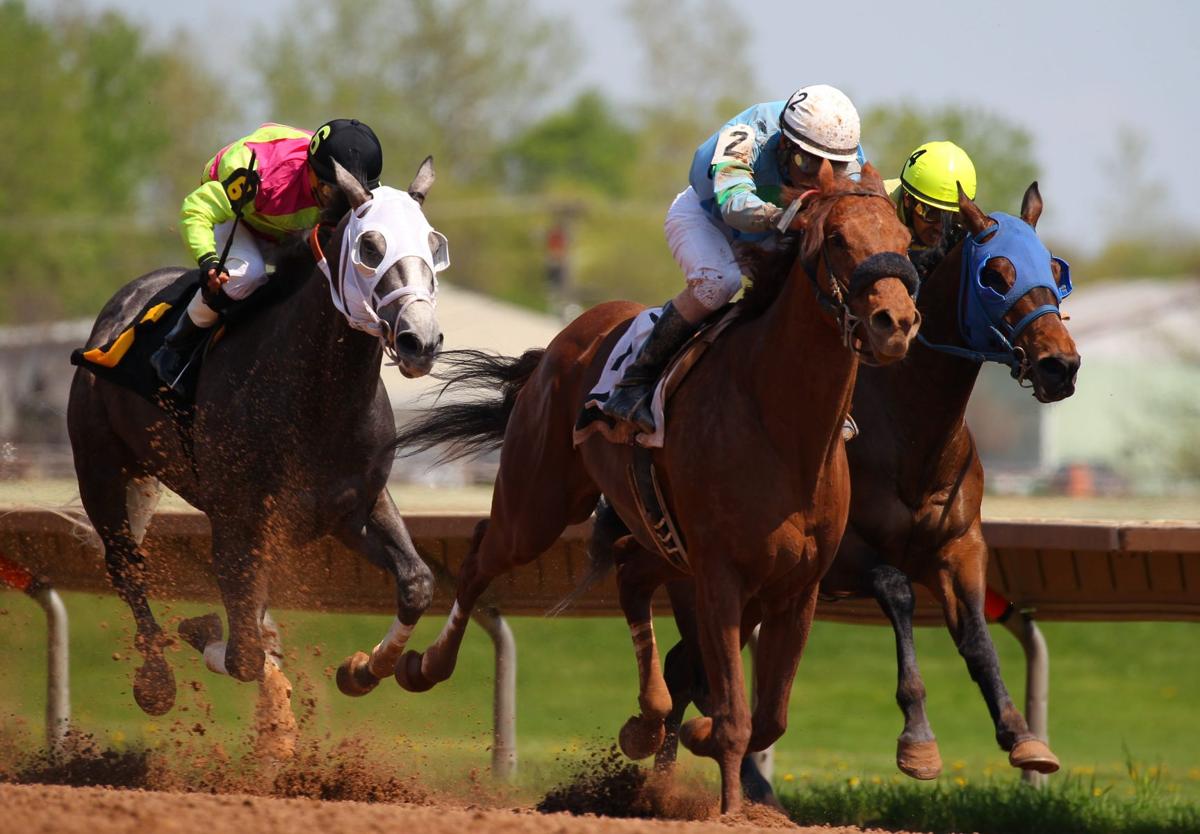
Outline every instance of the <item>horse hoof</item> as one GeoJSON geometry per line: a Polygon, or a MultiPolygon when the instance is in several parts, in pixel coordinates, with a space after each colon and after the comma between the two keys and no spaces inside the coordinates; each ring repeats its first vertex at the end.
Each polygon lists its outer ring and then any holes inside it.
{"type": "Polygon", "coordinates": [[[225,661],[225,667],[228,674],[235,679],[244,682],[250,682],[258,680],[262,677],[266,660],[266,655],[262,648],[236,651],[232,643],[226,648],[225,661]]]}
{"type": "Polygon", "coordinates": [[[916,742],[908,742],[901,740],[898,744],[896,759],[897,766],[905,774],[915,779],[922,780],[932,780],[938,777],[942,769],[942,762],[936,740],[916,742]]]}
{"type": "Polygon", "coordinates": [[[1036,738],[1030,738],[1016,743],[1009,754],[1009,761],[1012,766],[1025,770],[1031,770],[1045,774],[1050,774],[1059,770],[1060,764],[1058,759],[1052,752],[1047,744],[1036,738]]]}
{"type": "Polygon", "coordinates": [[[214,612],[203,616],[186,619],[179,624],[178,632],[184,641],[202,654],[210,643],[219,642],[223,637],[223,627],[219,615],[214,612]]]}
{"type": "Polygon", "coordinates": [[[621,728],[618,739],[620,748],[629,759],[636,761],[644,759],[658,752],[664,742],[666,733],[663,720],[654,721],[639,715],[630,717],[621,728]]]}
{"type": "Polygon", "coordinates": [[[679,732],[679,739],[686,749],[696,755],[705,755],[703,751],[707,746],[711,738],[713,723],[711,718],[702,716],[689,720],[682,725],[679,732]]]}
{"type": "Polygon", "coordinates": [[[169,666],[163,658],[159,657],[147,661],[138,669],[135,675],[133,690],[134,698],[139,707],[147,714],[155,717],[164,715],[172,709],[175,700],[176,690],[173,674],[169,666]]]}
{"type": "Polygon", "coordinates": [[[422,672],[422,654],[414,650],[407,650],[397,663],[395,670],[395,679],[400,686],[407,691],[417,693],[427,691],[433,687],[435,682],[428,679],[422,672]]]}
{"type": "Polygon", "coordinates": [[[368,669],[370,657],[359,650],[348,658],[337,668],[336,681],[339,690],[345,695],[358,697],[365,695],[373,690],[381,680],[368,669]]]}

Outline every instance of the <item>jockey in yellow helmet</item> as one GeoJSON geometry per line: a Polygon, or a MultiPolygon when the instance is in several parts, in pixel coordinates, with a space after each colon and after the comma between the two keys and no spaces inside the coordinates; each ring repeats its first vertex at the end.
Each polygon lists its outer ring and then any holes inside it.
{"type": "Polygon", "coordinates": [[[921,145],[907,157],[898,179],[888,180],[884,184],[897,208],[898,216],[912,232],[912,250],[940,249],[944,252],[957,242],[957,236],[950,231],[957,225],[958,204],[957,186],[960,182],[967,197],[974,199],[976,192],[976,170],[964,149],[949,141],[932,141],[921,145]]]}

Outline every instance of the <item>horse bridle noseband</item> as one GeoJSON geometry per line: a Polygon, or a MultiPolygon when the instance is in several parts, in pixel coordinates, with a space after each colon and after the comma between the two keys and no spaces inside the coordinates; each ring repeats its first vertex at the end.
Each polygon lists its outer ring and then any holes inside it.
{"type": "MultiPolygon", "coordinates": [[[[822,240],[820,256],[830,280],[831,292],[825,291],[818,282],[816,264],[811,262],[801,264],[813,285],[816,297],[822,308],[833,317],[840,331],[843,344],[865,364],[877,365],[870,352],[855,346],[854,333],[864,321],[850,311],[849,300],[877,281],[891,277],[897,278],[903,282],[911,297],[915,299],[920,287],[920,280],[915,268],[907,255],[894,252],[881,252],[871,255],[855,267],[848,282],[841,281],[828,256],[828,238],[822,240]]],[[[890,208],[891,200],[886,195],[872,191],[861,190],[829,195],[832,200],[847,197],[872,197],[887,200],[890,208]]]]}

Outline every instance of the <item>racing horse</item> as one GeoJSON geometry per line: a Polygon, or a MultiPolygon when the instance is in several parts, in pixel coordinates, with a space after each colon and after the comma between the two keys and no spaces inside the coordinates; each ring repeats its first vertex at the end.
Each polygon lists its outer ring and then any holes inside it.
{"type": "MultiPolygon", "coordinates": [[[[832,561],[849,510],[849,479],[841,433],[861,354],[885,364],[902,359],[920,324],[914,301],[917,274],[905,255],[909,241],[874,169],[867,165],[858,183],[836,177],[827,161],[793,223],[803,241],[790,249],[772,285],[775,294],[767,310],[727,328],[685,378],[669,403],[664,447],[651,452],[658,486],[673,515],[697,584],[701,645],[713,695],[714,715],[688,723],[680,738],[694,753],[715,759],[720,766],[722,812],[740,811],[742,797],[738,768],[745,751],[766,748],[783,733],[789,690],[814,611],[818,582],[832,561]],[[766,616],[760,640],[759,703],[751,719],[744,691],[739,632],[744,607],[756,595],[766,616]]],[[[458,387],[490,391],[503,382],[503,399],[433,411],[397,439],[407,449],[446,441],[478,445],[504,438],[489,520],[480,523],[457,578],[456,597],[443,631],[423,654],[408,650],[396,668],[396,679],[406,690],[423,691],[451,676],[471,609],[493,578],[544,553],[568,525],[588,519],[602,492],[645,547],[656,541],[626,474],[635,456],[632,446],[613,444],[595,434],[573,447],[573,425],[613,346],[642,306],[612,301],[588,310],[563,330],[544,351],[532,351],[517,359],[473,357],[477,374],[458,374],[458,387]]],[[[626,610],[643,681],[660,678],[647,600],[641,611],[626,610]]],[[[664,718],[671,704],[656,705],[664,718]]]]}
{"type": "MultiPolygon", "coordinates": [[[[274,549],[295,548],[330,534],[395,576],[398,616],[380,651],[398,653],[407,631],[432,600],[432,575],[417,553],[385,485],[393,458],[388,446],[395,433],[393,413],[379,372],[385,352],[408,378],[429,372],[442,341],[434,309],[435,270],[446,264],[445,239],[431,228],[420,207],[435,178],[431,158],[425,159],[406,193],[385,187],[370,193],[340,166],[335,173],[344,201],[325,218],[336,225],[323,253],[318,234],[284,244],[274,281],[298,282],[288,300],[260,311],[248,325],[230,326],[204,359],[197,382],[193,423],[185,429],[160,405],[79,367],[71,385],[67,424],[83,507],[101,539],[109,578],[136,618],[135,644],[144,659],[134,678],[134,700],[150,715],[164,715],[174,704],[176,682],[162,651],[171,640],[155,620],[145,591],[146,556],[140,545],[164,485],[207,514],[212,526],[212,562],[230,627],[226,643],[216,613],[184,622],[179,629],[186,641],[204,653],[207,666],[243,681],[257,680],[264,670],[262,623],[269,592],[265,568],[274,549]]],[[[143,276],[122,287],[101,310],[87,344],[106,345],[158,294],[196,282],[197,272],[168,267],[143,276]]]]}
{"type": "MultiPolygon", "coordinates": [[[[849,522],[835,561],[820,584],[823,598],[874,597],[894,627],[898,665],[897,700],[905,719],[898,741],[897,766],[915,779],[934,779],[941,771],[941,757],[925,711],[925,689],[919,673],[913,639],[914,580],[928,588],[941,605],[949,632],[986,702],[998,742],[1014,767],[1051,774],[1060,764],[1044,740],[1036,738],[1008,694],[985,620],[987,549],[981,525],[984,472],[965,418],[966,407],[981,366],[987,360],[1009,365],[1013,377],[1044,404],[1071,396],[1081,360],[1058,309],[1071,288],[1068,265],[1050,254],[1035,234],[1044,205],[1036,181],[1025,191],[1019,218],[998,214],[989,218],[959,190],[960,217],[970,237],[951,250],[922,284],[918,305],[924,319],[920,335],[905,361],[892,369],[863,368],[856,385],[852,412],[863,434],[846,447],[853,487],[849,522]]],[[[689,701],[706,702],[697,644],[695,602],[686,581],[668,586],[684,640],[668,653],[665,669],[673,704],[667,735],[677,728],[689,701]]],[[[770,787],[755,772],[748,777],[764,794],[770,787]]],[[[673,758],[673,743],[660,754],[660,765],[673,758]]],[[[606,553],[604,546],[593,546],[593,553],[606,553]]],[[[748,758],[742,774],[755,766],[748,758]]]]}

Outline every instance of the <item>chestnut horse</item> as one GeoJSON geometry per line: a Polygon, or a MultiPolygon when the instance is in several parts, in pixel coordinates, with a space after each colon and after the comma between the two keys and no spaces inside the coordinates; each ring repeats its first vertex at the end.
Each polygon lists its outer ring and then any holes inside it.
{"type": "MultiPolygon", "coordinates": [[[[813,615],[820,579],[832,561],[849,511],[849,476],[840,431],[850,403],[860,352],[883,364],[903,359],[920,321],[913,301],[917,275],[905,256],[909,239],[872,166],[865,166],[860,183],[836,178],[825,162],[819,184],[792,226],[803,232],[803,246],[774,284],[777,295],[764,312],[727,329],[675,392],[666,418],[666,445],[652,452],[660,489],[678,524],[698,591],[701,645],[712,694],[713,715],[686,724],[680,738],[694,753],[716,759],[722,775],[721,810],[735,813],[743,802],[738,770],[744,753],[770,746],[783,733],[790,688],[813,615]],[[739,638],[743,609],[756,596],[763,612],[758,673],[759,702],[751,720],[745,693],[739,638]]],[[[424,655],[409,650],[396,667],[397,681],[409,691],[423,691],[451,676],[471,609],[493,578],[544,553],[568,525],[589,518],[602,492],[644,547],[656,541],[642,519],[626,474],[635,451],[594,435],[573,449],[572,429],[583,402],[621,332],[642,307],[615,301],[587,311],[556,337],[545,351],[514,360],[493,359],[493,370],[468,381],[478,389],[509,381],[505,402],[476,405],[481,422],[444,423],[438,408],[397,441],[402,445],[504,438],[489,521],[481,522],[458,577],[455,602],[442,633],[424,655]]],[[[671,707],[658,665],[648,599],[630,601],[625,613],[635,642],[643,699],[661,724],[671,707]]]]}
{"type": "MultiPolygon", "coordinates": [[[[1048,773],[1058,770],[1058,761],[1043,740],[1036,739],[1007,692],[984,617],[987,548],[981,533],[983,470],[965,419],[966,406],[983,360],[1005,362],[1019,381],[1031,383],[1034,396],[1044,404],[1071,396],[1081,359],[1057,309],[1070,286],[1065,264],[1051,257],[1036,239],[1035,228],[1044,206],[1035,182],[1022,200],[1021,221],[1008,226],[976,276],[964,276],[963,245],[955,247],[923,283],[919,300],[923,323],[919,341],[904,362],[889,370],[863,369],[855,388],[853,413],[863,435],[846,447],[853,486],[850,520],[833,565],[820,584],[824,597],[875,597],[894,627],[899,671],[897,699],[906,720],[898,741],[897,764],[904,773],[919,779],[934,779],[942,769],[940,755],[925,712],[925,690],[918,671],[912,629],[914,580],[926,586],[940,602],[950,634],[983,695],[994,724],[997,740],[1013,766],[1048,773]],[[1009,309],[990,323],[1006,337],[992,345],[967,343],[960,325],[960,306],[973,279],[980,281],[977,290],[1008,297],[1009,309]],[[1018,275],[1017,259],[1003,256],[1014,244],[1042,254],[1034,276],[1018,275]]],[[[669,652],[665,663],[674,706],[668,726],[676,729],[692,694],[705,703],[696,642],[694,602],[685,583],[672,583],[671,596],[685,641],[669,652]]],[[[974,241],[988,242],[1000,227],[960,191],[960,217],[974,241]]],[[[672,758],[673,744],[659,760],[672,758]]],[[[754,780],[759,789],[770,788],[759,778],[754,780]]]]}

